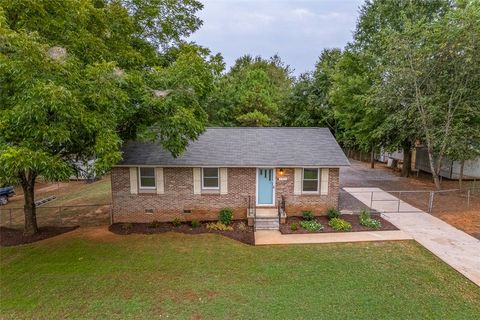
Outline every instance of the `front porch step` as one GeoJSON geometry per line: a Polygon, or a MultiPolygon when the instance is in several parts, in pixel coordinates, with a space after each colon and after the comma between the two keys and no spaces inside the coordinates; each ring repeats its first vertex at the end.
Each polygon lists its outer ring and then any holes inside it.
{"type": "Polygon", "coordinates": [[[256,216],[259,217],[278,217],[278,209],[276,208],[261,208],[257,207],[255,210],[256,212],[256,216]]]}
{"type": "Polygon", "coordinates": [[[257,215],[257,218],[255,222],[255,230],[279,230],[279,222],[278,217],[258,217],[257,215]]]}

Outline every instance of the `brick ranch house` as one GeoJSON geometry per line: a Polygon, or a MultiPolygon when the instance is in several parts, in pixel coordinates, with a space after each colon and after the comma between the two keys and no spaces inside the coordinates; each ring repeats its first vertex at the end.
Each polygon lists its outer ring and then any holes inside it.
{"type": "Polygon", "coordinates": [[[249,219],[249,223],[262,216],[278,218],[278,211],[282,217],[301,215],[302,210],[309,210],[318,215],[325,214],[327,208],[338,208],[339,182],[339,168],[350,165],[345,155],[330,132],[327,128],[209,128],[195,141],[190,142],[185,152],[180,156],[175,158],[158,144],[134,141],[126,144],[123,149],[123,160],[112,168],[111,177],[113,209],[115,222],[132,222],[171,221],[176,218],[187,221],[195,219],[202,221],[218,219],[219,210],[226,207],[234,209],[234,219],[249,219]]]}

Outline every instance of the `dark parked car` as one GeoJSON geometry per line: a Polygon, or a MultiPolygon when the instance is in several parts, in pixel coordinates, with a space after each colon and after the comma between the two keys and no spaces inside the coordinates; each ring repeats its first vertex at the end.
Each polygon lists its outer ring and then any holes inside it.
{"type": "Polygon", "coordinates": [[[12,186],[7,186],[3,187],[0,187],[0,205],[6,205],[8,202],[8,198],[14,196],[15,194],[14,187],[12,186]]]}

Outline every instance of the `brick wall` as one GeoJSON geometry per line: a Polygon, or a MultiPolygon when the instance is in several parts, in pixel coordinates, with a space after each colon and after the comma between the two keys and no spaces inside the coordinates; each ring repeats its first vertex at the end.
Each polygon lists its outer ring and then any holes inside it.
{"type": "MultiPolygon", "coordinates": [[[[117,167],[112,169],[111,178],[114,219],[115,222],[147,222],[155,220],[162,221],[170,221],[176,218],[188,221],[195,219],[203,221],[208,220],[217,220],[218,212],[221,208],[228,207],[234,209],[234,219],[245,219],[248,205],[248,196],[255,197],[256,187],[256,168],[228,168],[228,194],[211,193],[193,194],[193,168],[164,168],[164,194],[148,193],[130,194],[129,168],[117,167]],[[154,213],[145,213],[149,209],[154,213]],[[184,209],[191,212],[184,214],[184,209]]],[[[287,168],[281,180],[277,168],[276,191],[276,201],[280,200],[283,193],[286,200],[286,211],[288,215],[300,215],[302,210],[312,210],[316,215],[324,214],[327,208],[338,207],[339,169],[329,169],[329,195],[293,195],[294,169],[287,168]]]]}
{"type": "Polygon", "coordinates": [[[281,180],[279,176],[279,169],[277,169],[276,194],[277,203],[281,199],[281,195],[284,194],[286,205],[286,212],[288,216],[300,216],[302,211],[307,210],[311,211],[316,215],[325,215],[327,208],[338,208],[339,180],[339,168],[329,168],[329,186],[328,195],[310,194],[294,195],[294,168],[286,168],[283,176],[287,180],[281,180]]]}

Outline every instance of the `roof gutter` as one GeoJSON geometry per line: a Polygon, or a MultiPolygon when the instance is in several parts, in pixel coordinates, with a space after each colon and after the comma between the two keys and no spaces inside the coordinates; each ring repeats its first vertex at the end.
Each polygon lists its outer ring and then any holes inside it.
{"type": "Polygon", "coordinates": [[[334,168],[349,167],[351,164],[339,165],[338,164],[332,165],[299,165],[283,164],[261,165],[236,165],[220,164],[208,165],[202,164],[176,165],[154,164],[123,164],[121,165],[115,165],[112,167],[153,167],[176,168],[181,168],[204,167],[210,167],[215,168],[219,167],[234,168],[273,168],[271,167],[278,168],[334,168]]]}

